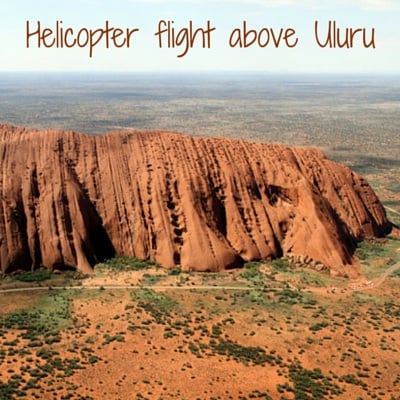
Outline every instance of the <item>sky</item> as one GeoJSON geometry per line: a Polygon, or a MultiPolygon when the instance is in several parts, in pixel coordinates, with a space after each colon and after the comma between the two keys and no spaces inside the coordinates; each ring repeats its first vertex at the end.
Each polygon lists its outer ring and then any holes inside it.
{"type": "Polygon", "coordinates": [[[3,17],[0,27],[0,71],[202,71],[250,71],[316,73],[400,73],[400,0],[218,0],[149,0],[145,1],[129,0],[70,0],[66,1],[42,0],[2,0],[0,8],[3,17]],[[336,27],[340,29],[340,41],[345,40],[346,29],[362,29],[355,34],[352,48],[331,48],[318,45],[317,37],[322,44],[327,40],[329,21],[336,21],[336,27]],[[42,43],[49,45],[55,39],[56,21],[63,21],[58,25],[66,29],[71,28],[70,41],[77,37],[79,31],[82,47],[75,46],[68,48],[44,47],[42,43]],[[105,28],[106,20],[111,28],[109,38],[109,49],[105,47],[106,34],[99,39],[99,43],[91,48],[84,43],[88,32],[105,28]],[[254,30],[260,39],[260,45],[256,42],[246,48],[240,46],[239,38],[244,45],[243,21],[249,31],[254,30]],[[193,30],[213,28],[209,35],[203,35],[201,30],[186,50],[186,35],[191,20],[193,30]],[[171,33],[168,48],[168,31],[156,36],[161,21],[171,21],[170,26],[175,28],[175,42],[171,33]],[[42,32],[53,32],[42,42],[35,33],[39,21],[42,32]],[[130,37],[129,48],[123,43],[127,29],[134,30],[130,37]],[[124,33],[116,39],[117,48],[113,43],[112,36],[118,27],[124,33]],[[27,43],[27,20],[31,35],[27,43]],[[317,35],[314,28],[316,20],[318,24],[317,35]],[[375,47],[365,47],[373,41],[375,47]]]}

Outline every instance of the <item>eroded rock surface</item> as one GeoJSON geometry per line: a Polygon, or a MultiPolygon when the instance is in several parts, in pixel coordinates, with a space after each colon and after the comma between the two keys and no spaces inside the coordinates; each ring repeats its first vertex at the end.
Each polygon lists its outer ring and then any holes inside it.
{"type": "Polygon", "coordinates": [[[330,269],[335,274],[353,274],[357,262],[353,255],[355,241],[387,233],[390,229],[383,207],[366,181],[348,168],[328,160],[321,151],[313,148],[296,148],[226,139],[198,138],[160,131],[133,131],[113,132],[103,136],[90,136],[67,131],[46,130],[42,131],[0,125],[0,266],[3,273],[42,266],[50,268],[73,267],[88,273],[95,263],[116,253],[154,260],[168,268],[179,266],[186,270],[213,271],[240,265],[243,261],[278,257],[283,255],[330,269]]]}

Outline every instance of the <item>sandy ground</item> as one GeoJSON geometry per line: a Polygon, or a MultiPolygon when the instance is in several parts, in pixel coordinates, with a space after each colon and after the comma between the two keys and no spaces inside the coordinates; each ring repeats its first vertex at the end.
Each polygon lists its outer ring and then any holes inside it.
{"type": "Polygon", "coordinates": [[[42,285],[42,291],[30,292],[0,293],[1,315],[23,308],[37,310],[41,316],[52,303],[48,299],[54,298],[54,312],[57,311],[58,298],[64,296],[70,299],[68,323],[60,329],[60,341],[50,344],[45,343],[46,330],[36,333],[39,344],[24,336],[30,326],[18,329],[0,329],[0,382],[6,383],[21,377],[20,390],[29,382],[37,382],[19,398],[60,399],[206,399],[248,399],[253,398],[292,399],[300,379],[310,385],[309,376],[316,368],[324,378],[315,378],[314,385],[325,388],[317,399],[400,399],[400,373],[399,356],[400,330],[399,319],[400,311],[398,278],[389,277],[391,272],[400,267],[399,262],[375,278],[346,282],[343,286],[311,287],[301,290],[289,289],[290,297],[278,297],[286,293],[284,288],[275,292],[264,291],[238,279],[238,271],[218,275],[182,273],[174,276],[161,269],[115,272],[104,270],[80,282],[79,289],[51,290],[42,285]],[[257,365],[254,353],[258,348],[272,360],[257,365]],[[220,353],[212,345],[230,343],[233,347],[229,351],[220,353]],[[297,365],[306,375],[302,377],[292,370],[297,365]],[[75,362],[78,368],[67,368],[75,362]],[[44,356],[42,350],[53,353],[44,356]],[[250,357],[246,362],[243,353],[250,357]],[[152,286],[154,290],[142,289],[152,286]]]}

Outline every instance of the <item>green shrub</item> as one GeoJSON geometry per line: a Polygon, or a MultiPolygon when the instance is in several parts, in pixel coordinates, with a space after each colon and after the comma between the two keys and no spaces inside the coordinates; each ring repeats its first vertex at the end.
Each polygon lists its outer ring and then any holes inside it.
{"type": "Polygon", "coordinates": [[[293,388],[288,384],[282,387],[283,391],[287,391],[292,392],[296,399],[319,400],[330,398],[334,398],[332,396],[344,393],[344,390],[336,384],[330,382],[330,378],[324,375],[320,369],[316,368],[312,370],[308,370],[302,367],[302,366],[298,361],[289,365],[289,378],[293,384],[293,388]]]}
{"type": "Polygon", "coordinates": [[[314,332],[321,330],[329,326],[329,323],[325,321],[317,323],[309,327],[310,330],[314,332]]]}
{"type": "Polygon", "coordinates": [[[22,282],[41,282],[49,279],[52,277],[52,273],[50,270],[44,269],[36,269],[38,270],[31,271],[27,271],[13,276],[13,280],[19,281],[22,282]]]}
{"type": "Polygon", "coordinates": [[[182,272],[181,269],[177,268],[175,268],[169,271],[169,275],[173,276],[177,276],[178,275],[182,272]]]}
{"type": "Polygon", "coordinates": [[[137,258],[124,255],[117,255],[111,259],[105,260],[102,264],[108,268],[119,271],[135,271],[147,269],[153,266],[159,266],[155,262],[148,260],[141,260],[137,258]]]}
{"type": "Polygon", "coordinates": [[[287,259],[283,258],[276,258],[278,259],[274,259],[271,263],[271,266],[276,270],[280,272],[287,272],[291,265],[289,261],[287,259]]]}
{"type": "Polygon", "coordinates": [[[131,294],[132,299],[137,302],[139,307],[151,314],[155,321],[159,324],[165,323],[166,319],[170,317],[170,312],[177,307],[177,302],[172,299],[164,293],[158,293],[150,289],[139,289],[141,290],[133,291],[131,294]]]}
{"type": "Polygon", "coordinates": [[[380,241],[376,240],[372,242],[363,241],[365,242],[358,243],[356,251],[356,255],[362,260],[366,260],[372,257],[376,258],[379,257],[383,257],[387,254],[387,250],[380,241]]]}
{"type": "Polygon", "coordinates": [[[275,357],[270,354],[267,354],[263,348],[256,346],[244,346],[238,343],[232,341],[219,338],[218,342],[212,339],[209,344],[212,350],[216,353],[220,355],[224,355],[228,357],[232,357],[233,359],[246,365],[252,363],[255,365],[264,365],[267,363],[274,366],[276,361],[275,357]]]}
{"type": "Polygon", "coordinates": [[[260,283],[262,282],[264,278],[264,274],[260,271],[260,263],[258,262],[249,262],[245,264],[243,269],[240,274],[242,278],[243,278],[255,284],[260,283]]]}

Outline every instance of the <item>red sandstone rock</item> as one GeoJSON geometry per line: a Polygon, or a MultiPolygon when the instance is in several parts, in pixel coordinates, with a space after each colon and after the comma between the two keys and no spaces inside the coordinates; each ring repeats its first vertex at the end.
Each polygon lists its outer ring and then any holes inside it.
{"type": "Polygon", "coordinates": [[[67,131],[39,131],[0,125],[0,267],[3,274],[18,269],[31,269],[42,265],[56,270],[66,266],[89,272],[95,263],[116,253],[154,260],[168,268],[179,266],[186,270],[215,271],[239,265],[245,260],[276,258],[283,255],[328,268],[335,274],[354,274],[357,264],[353,254],[355,242],[367,237],[385,234],[390,228],[384,209],[366,181],[348,168],[328,160],[321,151],[313,148],[290,148],[286,146],[244,142],[237,140],[188,137],[180,134],[155,131],[129,131],[110,133],[104,136],[90,136],[67,131]]]}

